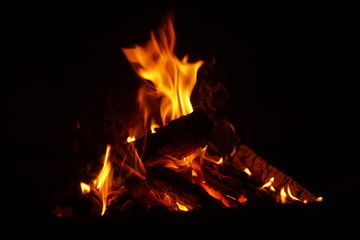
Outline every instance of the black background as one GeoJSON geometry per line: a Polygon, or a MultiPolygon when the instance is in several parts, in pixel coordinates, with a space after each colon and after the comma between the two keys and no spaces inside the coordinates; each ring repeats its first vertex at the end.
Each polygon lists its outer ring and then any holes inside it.
{"type": "Polygon", "coordinates": [[[60,190],[70,182],[81,164],[74,155],[72,143],[78,120],[85,131],[94,133],[90,145],[94,156],[103,154],[104,142],[97,139],[97,133],[103,130],[107,90],[111,87],[126,111],[132,106],[138,84],[138,80],[122,54],[120,48],[147,41],[150,31],[158,27],[165,11],[170,8],[174,11],[177,40],[176,50],[179,55],[189,54],[191,59],[209,61],[215,57],[218,76],[229,92],[230,97],[225,110],[226,116],[234,126],[242,141],[265,159],[298,181],[315,194],[339,207],[359,208],[355,203],[359,188],[359,162],[358,90],[353,72],[355,64],[355,23],[354,7],[342,2],[333,3],[322,1],[259,1],[178,3],[126,3],[119,1],[91,3],[55,2],[32,1],[8,4],[2,7],[2,55],[5,60],[2,73],[1,92],[1,148],[3,177],[1,208],[8,213],[38,213],[49,194],[60,190]]]}

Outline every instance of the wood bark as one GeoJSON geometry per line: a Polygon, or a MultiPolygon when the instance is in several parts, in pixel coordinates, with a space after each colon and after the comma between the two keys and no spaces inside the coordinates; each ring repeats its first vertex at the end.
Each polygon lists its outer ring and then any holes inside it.
{"type": "Polygon", "coordinates": [[[268,182],[273,178],[274,179],[271,185],[276,189],[285,188],[285,192],[288,192],[287,188],[289,188],[292,195],[296,197],[302,201],[313,202],[317,200],[317,197],[310,192],[300,184],[292,178],[284,173],[274,166],[270,164],[266,161],[260,156],[256,154],[253,150],[244,144],[240,144],[238,148],[237,152],[234,157],[226,163],[231,166],[240,171],[244,171],[244,169],[248,168],[252,174],[251,177],[255,179],[264,183],[264,184],[268,182]]]}
{"type": "Polygon", "coordinates": [[[164,158],[171,157],[181,159],[193,153],[206,146],[211,136],[215,124],[213,118],[203,110],[196,110],[189,114],[172,121],[167,125],[157,129],[156,133],[149,134],[133,142],[123,144],[119,144],[112,150],[111,154],[117,158],[123,161],[129,160],[134,158],[134,153],[138,154],[142,162],[158,161],[164,158]]]}

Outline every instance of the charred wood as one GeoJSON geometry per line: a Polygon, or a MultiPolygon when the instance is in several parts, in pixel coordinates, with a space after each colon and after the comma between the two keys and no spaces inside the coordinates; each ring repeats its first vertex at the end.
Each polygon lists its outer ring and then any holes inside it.
{"type": "Polygon", "coordinates": [[[271,185],[277,189],[285,188],[289,188],[292,194],[302,201],[312,202],[316,201],[317,197],[310,192],[296,181],[277,168],[270,164],[252,150],[247,145],[241,144],[238,149],[235,155],[232,159],[226,163],[229,164],[239,171],[244,171],[247,167],[251,173],[253,178],[264,183],[270,182],[273,177],[271,185]]]}
{"type": "Polygon", "coordinates": [[[194,110],[196,111],[172,121],[166,126],[159,128],[155,134],[150,134],[143,138],[139,139],[136,143],[138,149],[145,145],[142,159],[144,162],[155,158],[158,159],[164,156],[170,156],[179,159],[183,158],[201,148],[206,146],[211,135],[214,125],[214,120],[206,112],[199,110],[194,110]]]}
{"type": "Polygon", "coordinates": [[[207,208],[208,209],[222,207],[221,202],[213,198],[202,188],[200,186],[193,183],[183,176],[178,174],[174,171],[170,169],[155,165],[150,170],[147,178],[146,183],[149,189],[157,193],[162,200],[165,197],[169,197],[178,203],[185,206],[190,210],[194,210],[198,209],[207,208]]]}
{"type": "Polygon", "coordinates": [[[117,144],[110,154],[122,162],[127,162],[125,161],[134,162],[134,154],[138,154],[138,158],[143,162],[157,161],[170,156],[174,158],[181,159],[193,153],[206,146],[211,136],[215,124],[213,119],[207,112],[200,110],[195,110],[195,111],[170,122],[168,125],[158,128],[156,132],[152,134],[149,134],[133,142],[121,144],[117,144]]]}

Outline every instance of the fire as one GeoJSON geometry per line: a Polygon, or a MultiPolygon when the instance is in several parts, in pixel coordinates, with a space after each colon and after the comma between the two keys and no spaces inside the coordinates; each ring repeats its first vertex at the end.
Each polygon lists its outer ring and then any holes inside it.
{"type": "Polygon", "coordinates": [[[273,191],[275,191],[275,189],[272,185],[274,181],[274,177],[272,177],[272,179],[271,177],[267,183],[266,183],[261,187],[259,188],[262,189],[269,188],[273,191]]]}
{"type": "MultiPolygon", "coordinates": [[[[127,59],[133,66],[135,71],[145,84],[139,89],[137,98],[143,119],[142,126],[129,127],[129,135],[125,141],[128,143],[127,150],[131,156],[131,162],[125,159],[120,164],[121,170],[129,175],[133,175],[145,180],[145,169],[141,160],[141,156],[133,143],[138,138],[145,135],[149,129],[154,134],[157,128],[166,125],[173,120],[193,112],[193,107],[190,100],[192,91],[196,83],[197,73],[204,61],[189,62],[187,54],[180,61],[174,53],[176,38],[172,19],[169,15],[168,17],[157,33],[152,31],[150,35],[150,40],[143,46],[137,45],[132,48],[123,48],[121,49],[127,59]],[[159,106],[154,106],[150,104],[155,101],[159,102],[159,106]],[[160,115],[160,120],[155,116],[160,115]]],[[[104,214],[109,203],[108,195],[111,193],[113,169],[109,158],[111,147],[109,144],[106,149],[103,166],[97,177],[93,182],[96,189],[101,197],[102,205],[102,215],[104,214]]],[[[169,160],[164,162],[164,166],[175,169],[190,165],[191,158],[179,160],[170,158],[169,160]]],[[[84,183],[80,183],[83,194],[90,193],[90,186],[84,183]]],[[[183,211],[188,211],[187,207],[176,202],[179,209],[183,211]]],[[[223,161],[220,158],[219,164],[223,161]]]]}
{"type": "Polygon", "coordinates": [[[280,201],[281,203],[285,203],[289,200],[286,199],[290,198],[292,200],[296,201],[300,201],[300,199],[294,196],[293,195],[291,192],[290,188],[287,184],[286,190],[285,192],[285,187],[281,188],[280,193],[280,201]]]}
{"type": "Polygon", "coordinates": [[[128,61],[131,63],[139,77],[146,83],[146,87],[140,88],[138,94],[138,102],[143,113],[144,117],[144,122],[146,129],[151,128],[154,132],[154,126],[160,126],[167,125],[170,121],[193,112],[193,107],[190,100],[191,94],[196,83],[197,73],[198,69],[202,66],[203,61],[199,61],[192,63],[188,61],[188,55],[184,56],[180,61],[175,54],[174,50],[176,39],[172,18],[168,17],[156,35],[154,31],[151,32],[150,39],[144,46],[138,45],[132,48],[121,48],[128,61]],[[160,101],[159,108],[160,110],[161,122],[157,122],[154,118],[154,112],[155,108],[149,104],[148,98],[160,101]]]}
{"type": "Polygon", "coordinates": [[[189,210],[186,206],[181,204],[177,202],[176,203],[177,207],[178,205],[179,210],[184,211],[189,211],[189,210]]]}
{"type": "Polygon", "coordinates": [[[135,137],[131,136],[133,137],[129,136],[127,139],[127,143],[128,141],[129,143],[135,141],[136,140],[135,137]]]}
{"type": "MultiPolygon", "coordinates": [[[[100,199],[102,204],[101,215],[104,215],[114,196],[120,196],[122,190],[133,193],[135,199],[146,198],[146,205],[161,204],[173,210],[182,211],[187,211],[195,209],[196,204],[187,199],[186,190],[179,198],[172,191],[172,184],[166,182],[161,178],[148,183],[148,168],[158,164],[172,173],[179,173],[185,184],[195,184],[211,197],[218,200],[225,207],[234,207],[247,202],[249,196],[242,188],[242,184],[237,185],[234,175],[227,176],[228,171],[224,170],[227,166],[228,157],[218,156],[208,154],[207,146],[202,145],[184,157],[174,157],[165,151],[160,159],[153,163],[145,162],[141,151],[139,151],[138,140],[145,136],[156,136],[157,132],[174,120],[192,113],[194,109],[191,102],[191,95],[197,80],[197,73],[204,61],[189,62],[188,54],[180,60],[174,53],[176,38],[172,18],[168,17],[157,32],[151,31],[150,40],[144,45],[137,45],[132,48],[125,48],[121,49],[127,59],[132,65],[135,71],[144,83],[139,89],[137,97],[141,117],[139,121],[130,122],[127,131],[127,138],[120,147],[116,145],[107,145],[101,170],[91,184],[80,183],[81,190],[84,195],[93,192],[100,199]],[[131,185],[141,182],[140,187],[131,185]],[[125,187],[130,181],[129,191],[125,187]],[[120,157],[116,156],[112,151],[119,153],[120,157]],[[155,186],[158,181],[159,186],[155,186]],[[135,190],[139,190],[137,195],[135,190]]],[[[292,193],[289,185],[284,186],[279,190],[279,186],[275,184],[275,177],[263,181],[263,185],[250,191],[264,191],[278,194],[274,198],[279,202],[284,203],[295,201],[306,203],[306,199],[301,200],[292,193]]],[[[239,169],[247,174],[246,179],[250,180],[256,173],[253,168],[242,167],[239,169]]],[[[229,156],[234,157],[239,150],[234,146],[229,156]]],[[[322,201],[321,196],[315,201],[322,201]]],[[[230,124],[231,129],[235,132],[234,127],[230,124]]]]}
{"type": "Polygon", "coordinates": [[[251,176],[252,175],[250,170],[248,169],[250,168],[245,168],[243,171],[249,176],[251,176]]]}
{"type": "Polygon", "coordinates": [[[91,191],[90,185],[83,182],[81,182],[80,185],[82,193],[85,194],[90,193],[90,189],[91,191]]]}
{"type": "Polygon", "coordinates": [[[107,145],[105,156],[104,160],[103,167],[97,178],[94,180],[94,184],[99,191],[101,195],[102,201],[102,210],[101,214],[102,216],[105,212],[107,204],[107,198],[109,190],[110,190],[112,178],[111,177],[112,170],[111,163],[108,159],[109,159],[109,154],[111,149],[111,145],[107,145]]]}

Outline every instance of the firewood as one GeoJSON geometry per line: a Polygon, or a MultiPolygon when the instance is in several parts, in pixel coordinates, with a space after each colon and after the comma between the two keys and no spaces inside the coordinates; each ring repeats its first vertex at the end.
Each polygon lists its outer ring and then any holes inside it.
{"type": "Polygon", "coordinates": [[[213,188],[221,192],[225,195],[236,199],[238,205],[239,201],[238,200],[240,196],[242,196],[249,200],[254,199],[264,199],[269,198],[264,192],[258,189],[262,186],[262,183],[256,179],[250,177],[244,172],[231,167],[229,167],[223,164],[217,164],[211,161],[204,161],[201,165],[201,170],[203,177],[204,181],[213,188]]]}
{"type": "Polygon", "coordinates": [[[122,162],[127,162],[128,159],[128,165],[132,164],[134,158],[134,154],[138,154],[142,162],[158,161],[164,158],[171,157],[182,159],[192,153],[193,153],[206,146],[210,138],[215,123],[211,116],[204,111],[200,110],[196,110],[189,114],[172,121],[167,125],[159,128],[155,133],[149,134],[133,142],[117,144],[111,151],[111,155],[122,162]]]}
{"type": "Polygon", "coordinates": [[[265,183],[271,182],[271,186],[275,189],[284,189],[284,191],[288,192],[290,191],[293,196],[304,202],[312,202],[317,201],[317,197],[310,192],[296,181],[277,168],[267,162],[246,145],[240,144],[234,157],[235,158],[230,159],[226,164],[230,165],[239,171],[243,171],[247,168],[250,170],[252,178],[256,179],[265,183]]]}
{"type": "Polygon", "coordinates": [[[159,128],[155,134],[151,134],[144,138],[140,139],[136,143],[139,147],[145,144],[145,150],[142,158],[144,162],[154,158],[158,159],[164,156],[170,156],[179,159],[181,159],[201,148],[205,147],[211,135],[214,125],[214,120],[205,112],[201,110],[196,110],[189,114],[172,121],[166,126],[159,128]]]}
{"type": "Polygon", "coordinates": [[[155,165],[150,168],[147,177],[146,183],[150,190],[155,191],[163,199],[165,195],[169,197],[178,203],[185,206],[190,210],[194,210],[203,208],[207,208],[207,209],[216,207],[217,208],[222,206],[221,202],[216,199],[211,197],[204,189],[197,185],[189,181],[186,175],[181,175],[170,169],[161,166],[155,165]]]}

